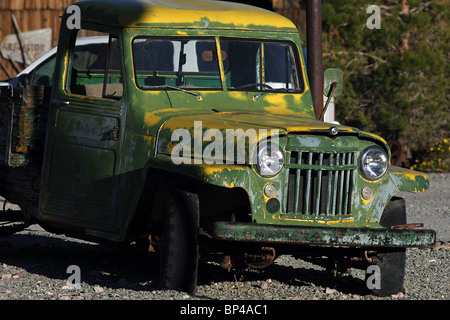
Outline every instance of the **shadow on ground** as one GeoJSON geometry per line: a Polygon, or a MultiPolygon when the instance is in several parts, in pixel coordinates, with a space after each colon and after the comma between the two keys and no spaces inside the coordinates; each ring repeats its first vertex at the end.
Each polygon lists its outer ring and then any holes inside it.
{"type": "MultiPolygon", "coordinates": [[[[149,290],[158,290],[159,260],[158,254],[146,254],[141,252],[133,245],[117,247],[112,247],[85,242],[72,241],[67,238],[23,233],[19,233],[8,237],[0,237],[0,263],[23,269],[27,272],[47,277],[64,283],[70,275],[67,271],[68,266],[73,265],[79,266],[81,271],[81,281],[90,285],[97,285],[114,289],[149,290]]],[[[328,272],[324,270],[275,264],[264,270],[240,269],[233,269],[229,272],[221,268],[219,264],[201,260],[199,266],[199,273],[198,282],[199,286],[222,282],[253,281],[264,281],[268,279],[293,286],[308,286],[312,284],[319,286],[333,288],[343,293],[358,294],[367,294],[363,280],[349,276],[334,279],[328,272]]]]}

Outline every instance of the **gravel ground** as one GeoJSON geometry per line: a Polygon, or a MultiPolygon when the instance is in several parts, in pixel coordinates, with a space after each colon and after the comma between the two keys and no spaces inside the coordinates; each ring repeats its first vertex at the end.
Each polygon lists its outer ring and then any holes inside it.
{"type": "Polygon", "coordinates": [[[426,228],[436,229],[439,241],[433,249],[408,249],[405,282],[405,293],[383,298],[372,296],[365,291],[364,270],[354,270],[352,274],[333,279],[325,269],[287,255],[279,257],[274,265],[262,271],[246,270],[227,272],[221,269],[217,263],[200,262],[197,295],[189,295],[182,292],[157,290],[157,262],[155,258],[141,256],[131,247],[125,249],[113,248],[68,238],[64,236],[50,234],[36,226],[31,226],[23,231],[8,237],[0,238],[0,300],[189,300],[337,300],[448,300],[450,296],[450,208],[450,174],[430,174],[431,187],[428,192],[416,195],[402,194],[407,200],[408,222],[423,222],[426,228]],[[73,273],[66,270],[73,264],[80,268],[81,288],[72,288],[67,285],[67,280],[73,273]]]}

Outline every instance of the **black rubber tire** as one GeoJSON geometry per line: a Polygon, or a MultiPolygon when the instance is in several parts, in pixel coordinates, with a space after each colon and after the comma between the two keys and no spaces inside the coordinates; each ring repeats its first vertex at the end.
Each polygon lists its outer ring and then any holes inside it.
{"type": "MultiPolygon", "coordinates": [[[[406,259],[406,249],[403,248],[381,252],[377,254],[379,261],[377,265],[380,269],[380,289],[371,289],[372,293],[378,296],[388,296],[402,292],[404,292],[404,282],[406,259]]],[[[406,224],[406,210],[404,198],[393,197],[386,207],[381,217],[380,224],[384,227],[390,227],[396,225],[406,224]]]]}
{"type": "Polygon", "coordinates": [[[407,224],[406,212],[406,208],[404,199],[399,197],[393,197],[389,202],[385,208],[382,215],[380,220],[380,224],[384,227],[391,227],[396,225],[407,224]]]}
{"type": "Polygon", "coordinates": [[[198,235],[199,225],[199,203],[197,194],[177,189],[172,189],[169,193],[167,200],[162,235],[160,242],[161,255],[160,260],[160,288],[165,289],[183,291],[191,294],[195,293],[197,284],[198,261],[199,253],[198,235]]]}

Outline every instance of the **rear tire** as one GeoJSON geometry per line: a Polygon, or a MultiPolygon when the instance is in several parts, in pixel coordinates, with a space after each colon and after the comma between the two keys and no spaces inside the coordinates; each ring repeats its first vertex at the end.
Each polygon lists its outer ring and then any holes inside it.
{"type": "MultiPolygon", "coordinates": [[[[406,249],[403,248],[381,252],[377,254],[379,261],[376,265],[380,268],[380,284],[379,288],[371,289],[374,294],[378,296],[388,296],[402,292],[404,292],[404,282],[406,259],[406,249]]],[[[384,227],[390,227],[396,225],[406,224],[406,210],[404,198],[393,197],[386,207],[381,217],[380,224],[384,227]]]]}
{"type": "Polygon", "coordinates": [[[160,240],[161,253],[160,264],[160,286],[164,289],[183,291],[191,294],[196,292],[198,266],[199,246],[198,241],[199,219],[199,203],[197,195],[183,190],[176,189],[172,189],[169,194],[167,199],[162,236],[160,240]]]}

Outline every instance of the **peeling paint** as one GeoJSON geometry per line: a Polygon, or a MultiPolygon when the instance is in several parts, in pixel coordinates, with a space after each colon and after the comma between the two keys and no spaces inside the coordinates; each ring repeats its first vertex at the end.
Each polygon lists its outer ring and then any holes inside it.
{"type": "Polygon", "coordinates": [[[391,166],[389,171],[391,179],[397,187],[399,192],[405,191],[409,192],[418,193],[428,190],[429,186],[429,179],[426,174],[404,168],[397,167],[391,166]]]}
{"type": "Polygon", "coordinates": [[[217,239],[226,240],[234,240],[250,242],[264,241],[266,243],[281,243],[334,246],[391,247],[429,247],[435,244],[435,231],[431,230],[402,230],[386,229],[364,228],[343,228],[321,227],[282,227],[271,225],[244,223],[215,222],[214,235],[217,239]]]}
{"type": "Polygon", "coordinates": [[[164,2],[151,0],[143,1],[135,1],[135,6],[130,6],[127,1],[116,1],[112,7],[110,1],[99,1],[76,4],[80,7],[82,20],[108,25],[134,27],[142,27],[191,28],[205,29],[207,28],[239,30],[239,29],[250,30],[284,31],[297,32],[295,25],[288,19],[269,11],[237,3],[177,0],[169,0],[164,2]],[[235,22],[238,15],[240,22],[235,22]]]}

